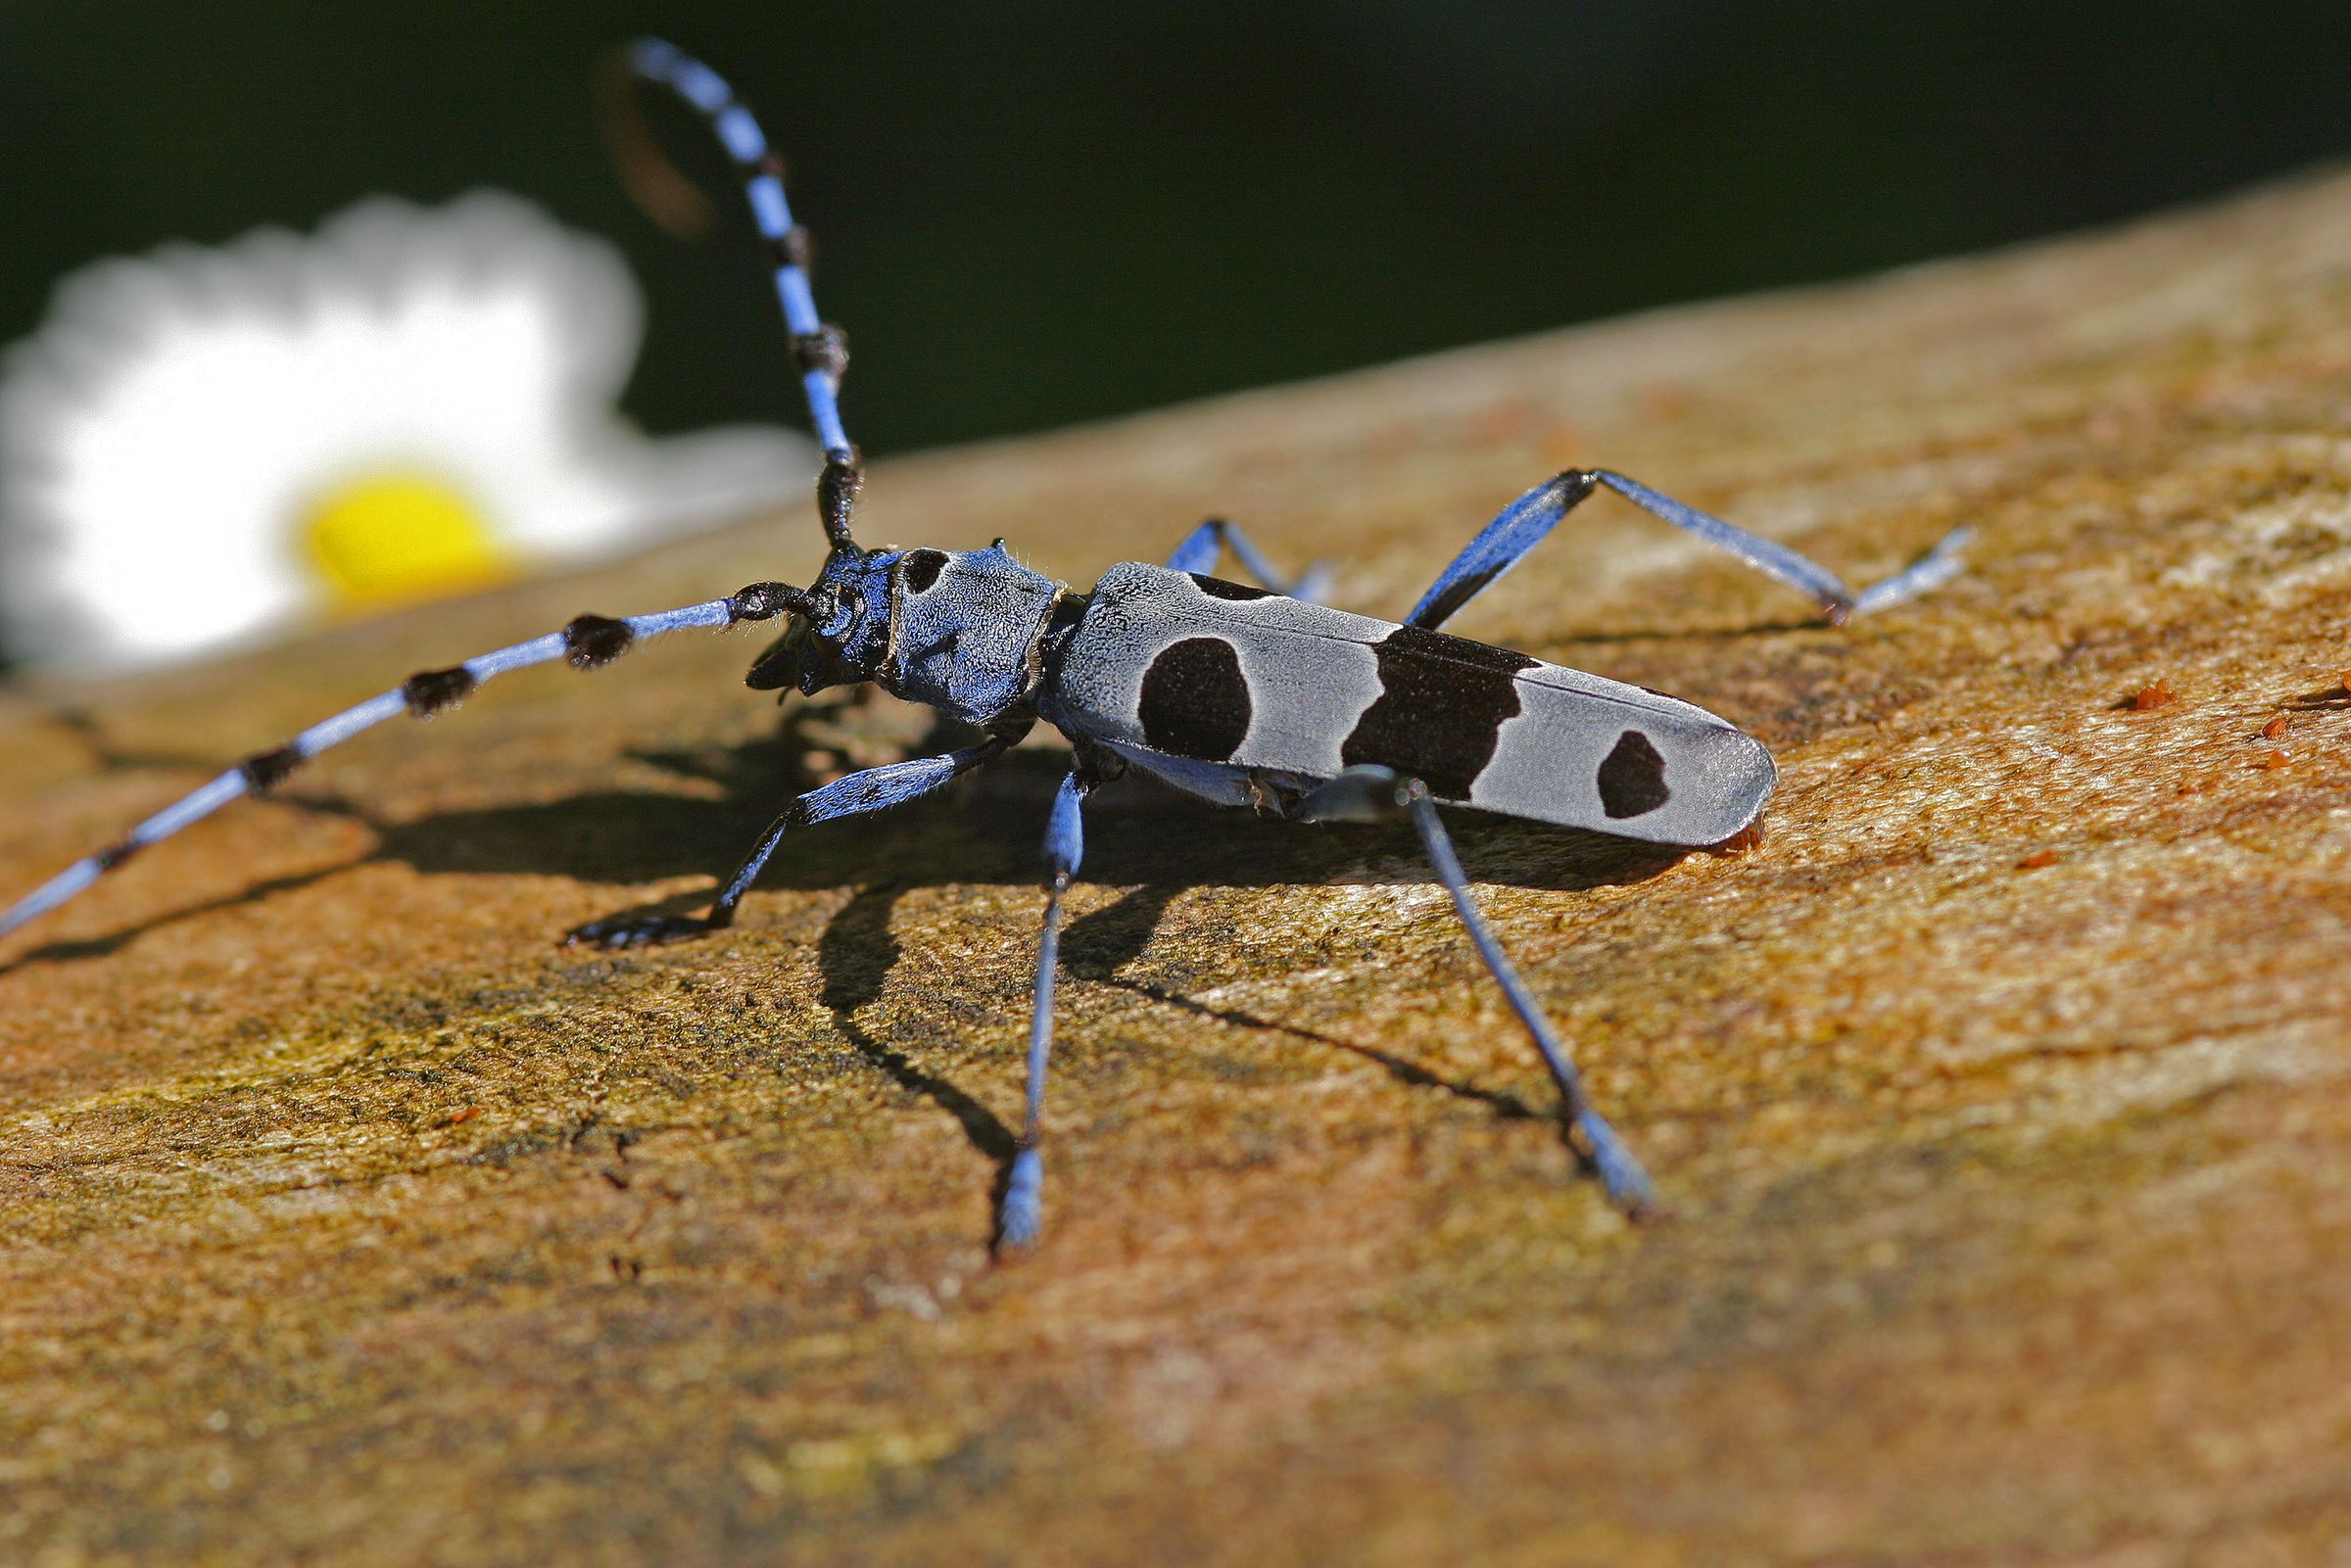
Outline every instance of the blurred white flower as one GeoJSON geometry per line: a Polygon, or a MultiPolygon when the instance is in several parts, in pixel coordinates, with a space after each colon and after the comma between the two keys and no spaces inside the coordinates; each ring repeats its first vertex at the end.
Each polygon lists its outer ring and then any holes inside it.
{"type": "Polygon", "coordinates": [[[309,238],[264,229],[215,251],[175,245],[144,259],[101,261],[64,282],[42,330],[11,354],[0,381],[0,635],[19,657],[87,667],[138,665],[260,639],[296,625],[485,585],[544,564],[606,555],[746,513],[804,488],[819,464],[812,442],[778,429],[743,427],[649,441],[614,411],[642,333],[642,301],[618,254],[513,198],[484,191],[433,211],[379,198],[346,210],[309,238]]]}

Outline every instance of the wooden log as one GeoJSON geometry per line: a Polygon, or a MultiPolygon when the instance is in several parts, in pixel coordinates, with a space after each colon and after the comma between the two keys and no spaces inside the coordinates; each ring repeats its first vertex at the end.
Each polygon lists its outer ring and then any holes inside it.
{"type": "MultiPolygon", "coordinates": [[[[1271,826],[1133,784],[1102,798],[1070,931],[1045,1249],[1013,1267],[988,1262],[989,1194],[1011,1147],[1052,753],[1026,748],[938,803],[791,845],[734,931],[695,946],[609,957],[555,946],[567,927],[634,906],[692,906],[797,779],[911,745],[923,717],[833,702],[778,711],[738,684],[754,638],[672,639],[600,673],[527,672],[426,726],[382,731],[149,856],[0,951],[0,1557],[4,1561],[1491,1563],[2325,1561],[2351,1541],[2351,177],[2333,173],[2119,230],[1829,288],[1674,310],[1080,430],[879,466],[862,518],[868,538],[967,547],[1005,534],[1032,564],[1076,582],[1229,514],[1287,561],[1333,557],[1340,604],[1394,616],[1501,501],[1562,464],[1604,462],[1871,577],[1963,521],[1978,529],[1969,576],[1922,602],[1842,630],[1616,502],[1596,499],[1457,629],[1706,703],[1766,738],[1785,775],[1759,849],[1677,858],[1504,822],[1462,820],[1463,852],[1495,923],[1661,1184],[1670,1215],[1630,1228],[1568,1164],[1544,1080],[1403,833],[1271,826]]],[[[649,609],[814,568],[814,517],[795,512],[636,563],[313,637],[288,651],[111,687],[21,684],[0,695],[0,892],[22,888],[225,763],[397,677],[596,611],[649,609]]]]}

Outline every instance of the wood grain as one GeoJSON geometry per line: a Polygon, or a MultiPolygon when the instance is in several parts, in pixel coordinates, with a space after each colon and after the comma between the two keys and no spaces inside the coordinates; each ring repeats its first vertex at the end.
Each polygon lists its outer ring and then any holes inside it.
{"type": "MultiPolygon", "coordinates": [[[[1028,747],[936,804],[788,847],[735,930],[696,946],[603,958],[554,945],[574,923],[701,897],[796,781],[917,744],[926,721],[884,704],[776,708],[739,685],[754,638],[672,639],[597,675],[526,672],[436,721],[379,732],[137,863],[0,952],[0,1562],[1799,1564],[2326,1562],[2351,1549],[2351,177],[2333,173],[2120,230],[1814,291],[1687,309],[1070,432],[880,466],[862,519],[868,539],[973,547],[1001,533],[1037,567],[1080,584],[1113,559],[1157,557],[1211,511],[1241,519],[1284,561],[1336,557],[1341,605],[1393,616],[1498,504],[1564,463],[1601,461],[1871,577],[1963,520],[1979,530],[1970,575],[1928,600],[1847,629],[1602,499],[1455,629],[1704,702],[1764,737],[1785,774],[1759,849],[1681,858],[1464,816],[1463,853],[1496,923],[1672,1204],[1665,1221],[1629,1229],[1568,1164],[1538,1069],[1400,833],[1271,827],[1134,784],[1102,797],[1071,930],[1044,1250],[1015,1266],[987,1261],[989,1196],[1010,1149],[1052,752],[1028,747]]],[[[24,887],[223,764],[397,677],[596,611],[647,610],[814,568],[814,517],[794,513],[613,569],[312,637],[289,651],[124,685],[0,690],[0,890],[24,887]]]]}

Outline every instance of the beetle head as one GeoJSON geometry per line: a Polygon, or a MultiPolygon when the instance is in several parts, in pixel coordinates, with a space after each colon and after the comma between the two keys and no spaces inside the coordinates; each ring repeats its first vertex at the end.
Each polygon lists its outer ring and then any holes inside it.
{"type": "Polygon", "coordinates": [[[794,611],[784,634],[759,656],[744,679],[753,689],[770,690],[795,687],[804,693],[876,678],[888,651],[891,567],[898,557],[895,551],[866,551],[844,543],[834,549],[817,581],[807,590],[808,608],[794,611]]]}

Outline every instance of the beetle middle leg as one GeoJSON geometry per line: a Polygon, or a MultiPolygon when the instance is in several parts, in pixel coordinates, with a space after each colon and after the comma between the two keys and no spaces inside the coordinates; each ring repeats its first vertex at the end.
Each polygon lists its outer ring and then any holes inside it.
{"type": "Polygon", "coordinates": [[[1271,593],[1319,604],[1328,590],[1331,574],[1326,562],[1313,562],[1294,579],[1284,577],[1238,525],[1222,518],[1209,518],[1187,536],[1166,561],[1170,569],[1211,577],[1227,547],[1245,570],[1271,593]]]}
{"type": "Polygon", "coordinates": [[[1047,897],[1032,993],[1032,1006],[1028,1045],[1024,1125],[1000,1205],[996,1242],[1000,1251],[1017,1251],[1033,1245],[1041,1224],[1042,1163],[1040,1154],[1042,1103],[1052,1041],[1054,997],[1064,899],[1082,859],[1082,803],[1097,782],[1082,760],[1060,784],[1049,818],[1043,848],[1047,867],[1047,897]]]}

